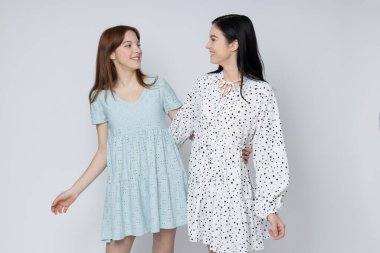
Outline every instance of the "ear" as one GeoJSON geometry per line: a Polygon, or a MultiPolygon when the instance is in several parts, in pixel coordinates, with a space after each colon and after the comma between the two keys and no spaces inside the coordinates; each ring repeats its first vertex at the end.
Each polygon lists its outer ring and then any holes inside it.
{"type": "Polygon", "coordinates": [[[117,59],[116,58],[115,52],[112,52],[110,55],[110,59],[113,60],[117,59]]]}
{"type": "Polygon", "coordinates": [[[230,43],[230,48],[232,52],[237,51],[238,47],[239,47],[238,40],[235,40],[230,43]]]}

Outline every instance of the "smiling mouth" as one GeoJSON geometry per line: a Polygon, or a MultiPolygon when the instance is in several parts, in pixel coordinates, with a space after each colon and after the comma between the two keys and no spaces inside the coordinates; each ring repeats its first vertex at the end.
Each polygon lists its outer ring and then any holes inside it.
{"type": "Polygon", "coordinates": [[[137,61],[140,61],[141,59],[141,57],[139,56],[135,56],[137,57],[131,57],[130,59],[137,61]]]}

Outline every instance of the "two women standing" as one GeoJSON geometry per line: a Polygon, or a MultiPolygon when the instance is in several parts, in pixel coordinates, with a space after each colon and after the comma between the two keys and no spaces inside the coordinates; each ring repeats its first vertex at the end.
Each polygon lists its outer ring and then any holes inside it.
{"type": "Polygon", "coordinates": [[[263,248],[263,240],[267,234],[267,218],[272,225],[270,233],[275,240],[284,236],[284,226],[276,213],[281,204],[281,198],[288,183],[288,168],[276,101],[271,87],[264,81],[252,23],[247,17],[238,15],[226,15],[215,20],[210,31],[210,40],[207,46],[211,55],[211,62],[219,65],[218,70],[200,77],[182,107],[166,80],[146,77],[140,70],[141,54],[139,33],[135,28],[124,26],[110,28],[102,34],[98,48],[96,81],[90,95],[92,123],[97,125],[99,148],[89,167],[72,187],[53,200],[52,212],[65,212],[83,190],[107,167],[108,176],[102,233],[102,239],[107,242],[107,252],[130,252],[134,237],[149,232],[154,233],[153,252],[172,252],[176,227],[188,223],[190,240],[204,242],[212,252],[246,252],[263,248]],[[187,178],[176,145],[180,145],[192,135],[193,139],[189,171],[189,186],[186,205],[187,178]],[[247,167],[242,159],[242,148],[250,145],[254,146],[255,185],[250,182],[247,167]],[[166,113],[172,118],[181,107],[169,130],[165,124],[166,113]]]}

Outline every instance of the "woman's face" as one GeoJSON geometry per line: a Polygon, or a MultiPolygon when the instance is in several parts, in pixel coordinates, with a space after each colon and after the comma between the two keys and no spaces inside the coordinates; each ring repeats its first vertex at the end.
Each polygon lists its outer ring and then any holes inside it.
{"type": "Polygon", "coordinates": [[[140,47],[140,42],[136,35],[133,31],[130,30],[125,33],[123,41],[121,44],[110,56],[116,66],[124,69],[134,71],[141,68],[141,61],[142,51],[140,47]]]}
{"type": "Polygon", "coordinates": [[[213,25],[212,26],[209,33],[209,38],[208,42],[206,46],[210,53],[210,63],[217,64],[222,66],[228,64],[235,63],[236,65],[237,54],[236,54],[238,46],[237,41],[232,41],[234,42],[229,43],[220,29],[217,26],[213,25]]]}

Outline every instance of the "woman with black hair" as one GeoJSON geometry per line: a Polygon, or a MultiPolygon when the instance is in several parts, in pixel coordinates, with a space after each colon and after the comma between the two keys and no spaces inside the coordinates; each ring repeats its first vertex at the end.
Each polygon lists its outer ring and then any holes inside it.
{"type": "Polygon", "coordinates": [[[172,135],[177,145],[182,145],[189,135],[194,134],[189,166],[189,184],[187,206],[188,222],[190,241],[201,242],[209,246],[209,251],[218,253],[245,252],[263,249],[264,239],[270,235],[274,240],[284,237],[285,227],[277,213],[282,204],[282,198],[289,183],[288,165],[284,142],[276,99],[271,86],[264,80],[262,63],[252,22],[248,17],[240,15],[226,15],[213,20],[206,48],[209,50],[211,63],[220,65],[217,70],[200,77],[188,95],[184,104],[173,121],[171,127],[172,135]],[[247,166],[241,158],[241,148],[251,144],[254,149],[253,155],[255,182],[251,182],[247,166]]]}

